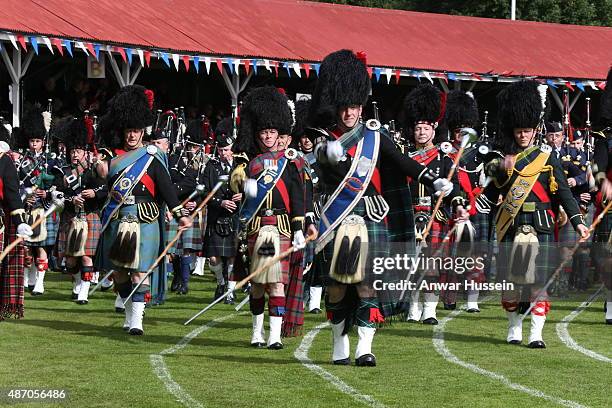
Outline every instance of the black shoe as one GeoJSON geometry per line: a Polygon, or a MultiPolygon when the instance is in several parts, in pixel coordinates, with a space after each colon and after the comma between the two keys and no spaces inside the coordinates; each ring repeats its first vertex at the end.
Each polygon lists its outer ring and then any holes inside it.
{"type": "Polygon", "coordinates": [[[88,300],[77,300],[76,303],[80,305],[84,305],[88,304],[88,300]]]}
{"type": "Polygon", "coordinates": [[[115,307],[115,312],[120,314],[124,314],[125,312],[125,308],[117,307],[115,307]]]}
{"type": "Polygon", "coordinates": [[[527,347],[533,349],[542,349],[546,348],[545,342],[537,340],[539,341],[533,341],[529,343],[527,347]]]}
{"type": "Polygon", "coordinates": [[[283,344],[279,342],[275,342],[275,343],[269,345],[267,348],[271,350],[280,350],[284,348],[283,344]]]}
{"type": "Polygon", "coordinates": [[[235,297],[231,295],[228,295],[224,300],[224,304],[234,305],[235,303],[235,297]]]}
{"type": "Polygon", "coordinates": [[[333,365],[341,365],[346,366],[350,365],[351,361],[350,358],[344,358],[346,359],[335,360],[333,361],[333,365]]]}
{"type": "Polygon", "coordinates": [[[28,285],[27,288],[28,292],[32,293],[31,292],[33,291],[34,287],[34,285],[28,285]]]}
{"type": "Polygon", "coordinates": [[[612,325],[612,319],[606,319],[606,324],[611,325],[612,325]]]}
{"type": "Polygon", "coordinates": [[[170,289],[173,292],[177,292],[180,286],[180,281],[178,275],[179,274],[174,274],[173,277],[170,289]]]}
{"type": "Polygon", "coordinates": [[[256,348],[263,348],[265,347],[265,343],[259,342],[254,342],[256,343],[251,343],[251,347],[256,348]]]}
{"type": "Polygon", "coordinates": [[[445,303],[444,304],[444,310],[455,310],[456,308],[456,303],[449,304],[445,303]]]}
{"type": "Polygon", "coordinates": [[[519,345],[521,344],[521,340],[511,340],[507,342],[509,343],[507,344],[515,345],[519,345]]]}
{"type": "Polygon", "coordinates": [[[421,323],[425,324],[430,325],[438,325],[438,322],[436,318],[431,317],[426,319],[421,323]]]}
{"type": "Polygon", "coordinates": [[[144,334],[144,331],[140,329],[136,328],[131,328],[129,331],[129,333],[130,335],[139,336],[144,334]]]}
{"type": "Polygon", "coordinates": [[[321,309],[317,308],[315,308],[311,310],[308,312],[311,314],[320,314],[322,313],[321,309]]]}
{"type": "Polygon", "coordinates": [[[182,295],[187,295],[189,290],[188,285],[187,283],[182,283],[184,284],[181,284],[177,291],[177,294],[182,295]]]}
{"type": "Polygon", "coordinates": [[[71,300],[74,300],[78,299],[78,294],[73,292],[71,296],[71,300]]]}
{"type": "Polygon", "coordinates": [[[40,292],[39,292],[32,291],[31,294],[33,296],[40,296],[44,294],[40,292]]]}
{"type": "Polygon", "coordinates": [[[217,285],[214,296],[214,300],[216,300],[222,296],[226,291],[226,285],[217,285]]]}
{"type": "Polygon", "coordinates": [[[365,367],[365,366],[372,367],[376,366],[376,359],[374,355],[370,354],[365,354],[358,358],[357,358],[355,362],[356,366],[365,367]]]}
{"type": "Polygon", "coordinates": [[[469,308],[471,309],[467,309],[467,313],[480,313],[480,310],[476,308],[469,308]]]}

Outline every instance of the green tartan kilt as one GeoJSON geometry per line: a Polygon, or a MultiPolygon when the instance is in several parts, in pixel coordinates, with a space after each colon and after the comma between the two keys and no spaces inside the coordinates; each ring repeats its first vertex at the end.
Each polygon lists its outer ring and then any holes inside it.
{"type": "MultiPolygon", "coordinates": [[[[365,272],[364,280],[358,284],[364,284],[371,287],[374,281],[381,278],[382,275],[375,275],[373,272],[373,259],[379,257],[388,257],[390,253],[388,242],[389,232],[385,220],[377,223],[372,221],[367,217],[363,201],[360,201],[350,214],[358,215],[363,217],[368,231],[368,255],[365,272]]],[[[325,285],[337,285],[342,284],[331,278],[329,273],[334,250],[334,240],[332,239],[315,257],[315,262],[317,263],[325,285]]],[[[384,317],[389,317],[397,313],[397,305],[386,292],[378,291],[377,294],[379,304],[379,308],[384,317]]]]}
{"type": "MultiPolygon", "coordinates": [[[[193,251],[199,251],[202,247],[202,231],[198,222],[194,220],[193,226],[190,228],[184,231],[179,239],[168,252],[170,254],[182,255],[184,248],[193,251]]],[[[170,222],[166,222],[166,244],[168,244],[176,235],[178,231],[178,222],[173,218],[170,222]]]]}
{"type": "Polygon", "coordinates": [[[490,214],[484,214],[477,212],[472,216],[470,216],[470,220],[475,230],[474,242],[490,242],[489,235],[491,225],[490,214]]]}

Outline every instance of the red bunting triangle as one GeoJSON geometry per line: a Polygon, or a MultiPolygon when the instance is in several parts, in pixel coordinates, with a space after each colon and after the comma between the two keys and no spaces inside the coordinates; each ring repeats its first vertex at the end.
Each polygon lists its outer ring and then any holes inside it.
{"type": "Polygon", "coordinates": [[[565,84],[566,87],[572,91],[576,90],[574,88],[569,81],[566,81],[565,84]]]}
{"type": "Polygon", "coordinates": [[[279,62],[277,61],[273,61],[274,68],[275,72],[275,75],[278,79],[278,72],[279,62]]]}
{"type": "Polygon", "coordinates": [[[311,65],[307,63],[303,63],[302,66],[305,72],[306,78],[309,78],[311,67],[311,65]]]}
{"type": "Polygon", "coordinates": [[[482,77],[474,73],[473,72],[472,77],[479,81],[482,81],[482,77]]]}
{"type": "Polygon", "coordinates": [[[444,73],[440,74],[442,75],[442,79],[444,80],[447,85],[448,83],[448,78],[446,74],[444,73]]]}
{"type": "Polygon", "coordinates": [[[216,59],[216,64],[220,73],[222,74],[223,72],[223,61],[220,59],[216,59]]]}
{"type": "Polygon", "coordinates": [[[147,50],[144,51],[144,56],[147,67],[151,66],[150,65],[151,52],[147,50]]]}
{"type": "Polygon", "coordinates": [[[597,84],[597,87],[603,91],[604,89],[605,91],[606,85],[606,81],[602,81],[597,84]]]}
{"type": "Polygon", "coordinates": [[[372,78],[373,72],[373,68],[371,67],[367,67],[367,71],[370,79],[372,78]]]}
{"type": "Polygon", "coordinates": [[[85,45],[87,49],[93,57],[97,59],[93,44],[89,42],[86,42],[85,45]]]}
{"type": "Polygon", "coordinates": [[[182,59],[185,66],[186,72],[189,72],[190,64],[190,57],[188,55],[184,55],[183,57],[182,55],[182,59]]]}
{"type": "Polygon", "coordinates": [[[57,38],[52,38],[51,41],[52,45],[54,45],[57,49],[61,56],[62,55],[63,57],[63,49],[61,40],[57,38]]]}
{"type": "Polygon", "coordinates": [[[396,84],[399,84],[400,78],[401,73],[399,69],[397,69],[396,68],[395,73],[396,84]]]}
{"type": "Polygon", "coordinates": [[[245,59],[244,62],[244,66],[246,74],[248,75],[250,71],[250,61],[249,59],[245,59]]]}
{"type": "Polygon", "coordinates": [[[25,41],[25,37],[22,35],[17,34],[19,35],[16,36],[18,41],[21,45],[24,50],[27,51],[26,43],[25,41]]]}
{"type": "Polygon", "coordinates": [[[127,57],[125,51],[126,50],[122,47],[114,47],[114,50],[120,54],[123,60],[123,61],[127,63],[127,57]]]}

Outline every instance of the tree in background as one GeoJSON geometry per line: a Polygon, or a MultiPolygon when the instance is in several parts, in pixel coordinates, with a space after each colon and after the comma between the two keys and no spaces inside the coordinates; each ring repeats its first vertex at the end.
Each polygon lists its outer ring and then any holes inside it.
{"type": "MultiPolygon", "coordinates": [[[[516,15],[518,20],[524,20],[569,24],[586,25],[612,26],[612,0],[517,0],[517,8],[516,15]]],[[[510,19],[510,0],[377,0],[317,0],[325,2],[370,7],[394,9],[469,16],[510,19]]]]}

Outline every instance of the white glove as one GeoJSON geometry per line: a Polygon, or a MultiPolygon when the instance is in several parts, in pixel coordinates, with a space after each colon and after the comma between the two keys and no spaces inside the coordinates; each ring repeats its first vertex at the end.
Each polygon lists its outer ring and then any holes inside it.
{"type": "Polygon", "coordinates": [[[245,180],[244,185],[244,192],[247,197],[251,198],[255,198],[257,195],[258,188],[256,179],[250,179],[250,178],[245,180]]]}
{"type": "Polygon", "coordinates": [[[20,223],[17,227],[16,235],[26,238],[24,237],[30,237],[33,235],[33,231],[29,224],[24,223],[20,223]]]}
{"type": "Polygon", "coordinates": [[[452,192],[453,188],[453,184],[449,181],[440,177],[433,182],[433,186],[436,191],[436,196],[438,196],[442,193],[445,197],[447,196],[452,192]]]}
{"type": "Polygon", "coordinates": [[[327,157],[330,163],[337,163],[341,160],[344,155],[344,149],[339,141],[328,141],[326,147],[326,151],[327,157]]]}
{"type": "Polygon", "coordinates": [[[300,230],[299,230],[294,233],[293,237],[292,246],[297,250],[303,249],[306,245],[306,241],[302,231],[300,230]]]}

